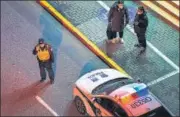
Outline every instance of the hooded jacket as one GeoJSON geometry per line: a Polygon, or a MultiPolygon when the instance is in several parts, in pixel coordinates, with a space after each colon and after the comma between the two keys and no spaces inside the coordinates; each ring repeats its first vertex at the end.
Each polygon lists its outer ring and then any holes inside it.
{"type": "Polygon", "coordinates": [[[140,15],[136,14],[134,21],[134,29],[135,33],[142,34],[144,34],[146,32],[148,25],[148,20],[145,10],[144,13],[140,15]]]}

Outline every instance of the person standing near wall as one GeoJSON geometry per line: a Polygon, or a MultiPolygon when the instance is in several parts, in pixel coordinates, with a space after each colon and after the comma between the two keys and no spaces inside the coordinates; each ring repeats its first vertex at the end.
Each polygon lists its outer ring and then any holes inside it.
{"type": "Polygon", "coordinates": [[[108,21],[111,26],[112,34],[114,43],[117,42],[123,43],[123,35],[125,26],[129,23],[129,19],[128,12],[127,8],[124,5],[124,1],[120,0],[118,2],[113,5],[110,9],[108,16],[108,21]],[[119,38],[117,38],[117,31],[119,34],[119,38]]]}
{"type": "Polygon", "coordinates": [[[39,42],[35,47],[33,50],[33,54],[36,55],[37,55],[37,59],[39,64],[40,72],[41,79],[40,82],[43,82],[46,78],[46,72],[45,70],[49,71],[48,72],[48,73],[50,80],[51,84],[55,83],[54,82],[54,72],[52,68],[52,64],[54,61],[54,57],[53,52],[51,46],[44,42],[44,39],[40,38],[39,41],[39,42]]]}
{"type": "Polygon", "coordinates": [[[140,53],[144,52],[146,49],[146,36],[145,36],[148,25],[148,19],[146,13],[146,12],[143,6],[142,6],[138,7],[138,8],[134,21],[134,30],[137,35],[138,41],[140,43],[136,44],[135,43],[135,47],[141,48],[140,53]]]}

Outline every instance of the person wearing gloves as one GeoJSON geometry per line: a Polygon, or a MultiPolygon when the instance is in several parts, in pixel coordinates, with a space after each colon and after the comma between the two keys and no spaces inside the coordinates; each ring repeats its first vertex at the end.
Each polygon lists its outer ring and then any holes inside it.
{"type": "Polygon", "coordinates": [[[54,57],[52,49],[50,45],[44,42],[44,39],[40,38],[39,41],[39,42],[35,47],[33,50],[33,54],[36,55],[37,55],[37,59],[39,64],[40,72],[41,79],[40,82],[43,82],[46,78],[46,71],[44,70],[47,70],[50,80],[51,84],[55,83],[54,82],[54,72],[52,68],[52,64],[54,61],[54,57]]]}

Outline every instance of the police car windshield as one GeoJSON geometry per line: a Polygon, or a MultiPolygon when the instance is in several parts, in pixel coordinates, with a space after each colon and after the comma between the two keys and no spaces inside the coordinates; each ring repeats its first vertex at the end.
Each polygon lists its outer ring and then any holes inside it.
{"type": "Polygon", "coordinates": [[[119,78],[112,80],[106,82],[102,84],[95,88],[92,92],[92,94],[96,95],[100,94],[105,93],[108,95],[109,94],[113,91],[119,88],[119,87],[123,87],[122,86],[134,83],[135,82],[131,79],[124,77],[123,78],[119,78]]]}

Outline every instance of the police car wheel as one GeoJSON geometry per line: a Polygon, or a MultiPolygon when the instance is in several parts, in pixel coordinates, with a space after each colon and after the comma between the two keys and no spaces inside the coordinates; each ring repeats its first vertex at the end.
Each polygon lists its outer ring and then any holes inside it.
{"type": "Polygon", "coordinates": [[[85,115],[86,113],[86,109],[84,104],[82,100],[78,97],[76,97],[75,100],[75,105],[77,109],[80,114],[85,115]]]}

